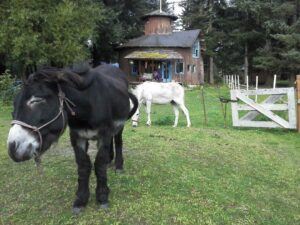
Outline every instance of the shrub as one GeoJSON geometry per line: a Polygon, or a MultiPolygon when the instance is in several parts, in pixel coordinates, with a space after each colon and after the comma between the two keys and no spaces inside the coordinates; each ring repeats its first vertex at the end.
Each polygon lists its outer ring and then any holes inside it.
{"type": "Polygon", "coordinates": [[[2,103],[5,104],[10,104],[20,87],[20,84],[18,84],[11,74],[9,70],[7,70],[2,74],[0,76],[0,101],[4,102],[2,103]]]}

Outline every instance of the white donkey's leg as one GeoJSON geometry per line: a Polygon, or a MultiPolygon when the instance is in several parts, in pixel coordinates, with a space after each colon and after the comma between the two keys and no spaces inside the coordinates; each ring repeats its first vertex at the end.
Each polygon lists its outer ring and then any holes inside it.
{"type": "Polygon", "coordinates": [[[146,123],[149,127],[151,124],[151,120],[150,116],[151,112],[151,101],[149,100],[146,101],[146,105],[147,119],[147,123],[146,123]]]}
{"type": "Polygon", "coordinates": [[[177,105],[173,105],[174,115],[175,113],[175,119],[173,127],[177,127],[179,115],[179,110],[177,105]]]}
{"type": "Polygon", "coordinates": [[[189,116],[189,112],[187,108],[185,107],[184,103],[180,103],[182,104],[179,104],[179,106],[185,115],[186,117],[187,123],[187,127],[190,127],[191,125],[190,117],[189,116]]]}

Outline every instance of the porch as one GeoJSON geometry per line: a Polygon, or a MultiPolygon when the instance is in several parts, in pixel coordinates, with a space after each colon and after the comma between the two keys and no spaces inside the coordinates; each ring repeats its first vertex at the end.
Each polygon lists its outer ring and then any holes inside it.
{"type": "Polygon", "coordinates": [[[181,63],[182,65],[183,58],[180,54],[174,51],[166,50],[156,50],[152,51],[135,51],[124,57],[127,59],[130,66],[130,75],[132,79],[138,81],[155,80],[161,82],[171,82],[174,77],[174,73],[176,72],[178,65],[176,64],[181,63]]]}

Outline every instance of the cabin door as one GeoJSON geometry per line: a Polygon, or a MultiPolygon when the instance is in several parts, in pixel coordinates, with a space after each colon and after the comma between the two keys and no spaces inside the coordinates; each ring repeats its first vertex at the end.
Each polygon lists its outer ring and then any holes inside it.
{"type": "Polygon", "coordinates": [[[163,62],[162,65],[161,72],[163,80],[163,82],[171,82],[172,80],[172,65],[170,61],[165,61],[167,62],[163,62]]]}

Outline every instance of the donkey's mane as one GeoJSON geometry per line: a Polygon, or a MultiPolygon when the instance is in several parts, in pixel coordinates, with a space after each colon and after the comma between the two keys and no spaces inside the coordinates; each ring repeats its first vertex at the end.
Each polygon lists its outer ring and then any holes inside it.
{"type": "Polygon", "coordinates": [[[53,67],[46,67],[41,69],[30,75],[27,81],[27,83],[29,83],[35,81],[42,81],[52,83],[65,83],[69,85],[78,89],[84,89],[88,87],[91,83],[92,79],[92,77],[88,75],[89,70],[88,70],[84,73],[80,73],[80,76],[79,74],[74,72],[70,69],[59,68],[53,67]]]}

